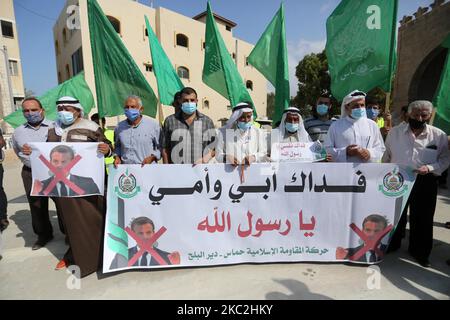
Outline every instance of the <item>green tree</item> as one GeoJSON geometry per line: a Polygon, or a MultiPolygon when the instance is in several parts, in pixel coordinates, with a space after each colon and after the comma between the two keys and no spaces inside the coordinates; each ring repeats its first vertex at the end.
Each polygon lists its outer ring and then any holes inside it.
{"type": "Polygon", "coordinates": [[[310,114],[311,106],[315,105],[317,98],[322,94],[330,94],[330,75],[329,77],[327,58],[324,50],[323,52],[317,54],[313,53],[305,56],[299,63],[296,68],[296,76],[298,79],[298,91],[294,100],[296,105],[301,109],[303,115],[306,116],[310,114]]]}

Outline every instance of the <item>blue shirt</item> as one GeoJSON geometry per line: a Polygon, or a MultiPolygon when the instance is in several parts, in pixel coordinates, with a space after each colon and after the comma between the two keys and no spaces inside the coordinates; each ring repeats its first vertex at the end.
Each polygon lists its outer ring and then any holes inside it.
{"type": "Polygon", "coordinates": [[[132,125],[126,120],[120,122],[115,130],[115,154],[121,158],[123,164],[141,164],[145,158],[154,155],[158,161],[161,157],[161,128],[158,122],[146,116],[143,116],[139,124],[135,126],[132,125]]]}
{"type": "Polygon", "coordinates": [[[22,148],[24,144],[29,144],[33,142],[46,142],[48,134],[49,128],[53,127],[54,122],[46,119],[45,118],[38,127],[34,127],[28,123],[26,123],[16,128],[12,136],[13,148],[16,154],[25,166],[31,168],[29,156],[22,154],[22,148]]]}

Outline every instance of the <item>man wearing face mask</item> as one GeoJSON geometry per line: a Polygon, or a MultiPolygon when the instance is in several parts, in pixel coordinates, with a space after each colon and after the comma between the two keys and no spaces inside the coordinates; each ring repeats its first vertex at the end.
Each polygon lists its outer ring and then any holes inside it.
{"type": "Polygon", "coordinates": [[[31,149],[28,143],[35,142],[46,142],[49,129],[54,125],[53,122],[45,118],[45,112],[41,103],[38,99],[30,97],[22,101],[22,111],[27,123],[16,128],[12,137],[14,151],[23,164],[21,175],[30,209],[33,230],[38,238],[32,247],[32,250],[37,250],[46,245],[53,237],[53,230],[49,218],[48,201],[48,197],[30,196],[32,185],[32,176],[30,159],[31,149]]]}
{"type": "Polygon", "coordinates": [[[119,123],[115,130],[115,156],[114,165],[125,164],[139,164],[143,165],[157,163],[161,157],[161,128],[158,122],[146,116],[142,115],[144,108],[141,99],[136,96],[129,96],[125,101],[124,111],[127,119],[119,123]]]}
{"type": "Polygon", "coordinates": [[[327,153],[331,154],[333,162],[352,162],[356,163],[371,162],[380,162],[385,148],[384,143],[379,129],[375,122],[366,118],[365,100],[366,94],[357,90],[352,92],[344,98],[341,107],[341,118],[331,125],[325,140],[325,146],[327,153]]]}
{"type": "MultiPolygon", "coordinates": [[[[80,276],[83,277],[98,270],[100,266],[100,257],[104,222],[104,218],[106,213],[104,197],[95,195],[91,196],[60,198],[54,198],[63,222],[69,244],[69,248],[64,257],[56,266],[56,270],[62,269],[71,265],[77,265],[80,269],[80,276]]],[[[98,143],[98,152],[106,156],[112,155],[112,148],[111,144],[105,136],[102,129],[94,122],[83,118],[84,112],[84,108],[76,98],[67,96],[60,98],[57,103],[58,117],[54,128],[49,129],[47,142],[71,142],[98,143]]]]}
{"type": "Polygon", "coordinates": [[[313,141],[319,140],[322,144],[324,141],[330,126],[336,119],[330,115],[332,105],[330,97],[327,95],[321,95],[317,100],[316,106],[314,106],[312,110],[313,116],[305,120],[304,123],[305,128],[308,133],[313,141]]]}
{"type": "Polygon", "coordinates": [[[264,162],[267,158],[267,142],[265,138],[264,132],[260,129],[253,126],[253,107],[251,103],[247,102],[243,102],[236,105],[233,109],[233,113],[225,126],[219,129],[218,141],[216,148],[216,158],[218,162],[225,162],[234,166],[241,165],[249,165],[255,162],[264,162]]]}
{"type": "Polygon", "coordinates": [[[433,220],[435,211],[437,195],[437,177],[441,175],[443,171],[447,169],[450,163],[450,153],[448,146],[447,136],[442,130],[427,124],[431,117],[433,107],[430,101],[413,101],[408,108],[408,123],[403,123],[393,128],[389,133],[386,140],[386,151],[383,157],[383,162],[402,164],[413,168],[417,174],[416,180],[389,247],[388,251],[395,251],[401,247],[402,231],[406,226],[407,220],[406,216],[409,205],[410,224],[409,253],[424,267],[430,267],[429,258],[433,244],[433,220]]]}
{"type": "Polygon", "coordinates": [[[380,115],[381,113],[380,104],[376,98],[367,96],[366,101],[367,117],[372,120],[376,122],[378,127],[380,128],[380,131],[384,139],[386,137],[391,127],[390,122],[391,124],[391,116],[388,112],[385,116],[386,116],[386,122],[382,115],[381,117],[380,115]]]}
{"type": "Polygon", "coordinates": [[[162,154],[164,164],[194,164],[207,163],[214,157],[215,130],[213,122],[211,119],[197,110],[197,106],[198,100],[197,93],[193,88],[185,87],[180,92],[180,96],[181,108],[173,114],[165,119],[163,131],[163,150],[162,154]]]}
{"type": "Polygon", "coordinates": [[[272,130],[270,139],[269,148],[269,155],[279,143],[289,143],[302,142],[307,143],[312,141],[309,135],[306,131],[304,127],[302,118],[300,114],[300,110],[295,107],[289,107],[284,111],[279,127],[272,130]]]}

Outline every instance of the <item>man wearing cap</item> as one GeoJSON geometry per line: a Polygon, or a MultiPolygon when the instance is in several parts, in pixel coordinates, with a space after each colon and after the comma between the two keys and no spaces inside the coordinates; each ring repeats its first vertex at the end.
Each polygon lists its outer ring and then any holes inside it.
{"type": "Polygon", "coordinates": [[[216,158],[218,162],[225,162],[234,166],[243,164],[248,165],[255,162],[263,162],[267,160],[267,142],[264,136],[264,131],[253,126],[253,105],[249,102],[238,103],[233,109],[233,113],[225,126],[219,129],[218,139],[216,147],[216,158]]]}
{"type": "Polygon", "coordinates": [[[332,158],[333,162],[353,162],[357,163],[372,162],[380,162],[385,149],[384,143],[379,129],[376,123],[366,117],[365,100],[366,94],[357,90],[352,92],[344,98],[341,107],[341,118],[331,125],[325,140],[325,147],[332,158]]]}
{"type": "MultiPolygon", "coordinates": [[[[59,209],[69,242],[69,248],[64,257],[58,264],[56,268],[58,270],[70,265],[77,265],[80,269],[82,277],[97,271],[99,267],[105,212],[104,197],[98,195],[74,198],[55,198],[55,202],[59,209]]],[[[94,122],[83,118],[84,111],[83,107],[78,100],[72,97],[61,97],[57,103],[58,116],[54,128],[49,129],[47,142],[83,142],[100,143],[98,146],[98,152],[109,157],[112,153],[112,148],[111,144],[105,136],[102,129],[94,122]]]]}
{"type": "Polygon", "coordinates": [[[132,95],[125,100],[124,107],[124,111],[127,119],[120,122],[116,128],[114,133],[115,139],[115,156],[114,165],[125,164],[139,164],[143,165],[155,163],[161,159],[161,128],[158,122],[142,114],[144,108],[140,97],[132,95]]]}
{"type": "MultiPolygon", "coordinates": [[[[31,219],[33,230],[38,238],[32,247],[32,250],[37,250],[46,245],[53,237],[53,229],[49,218],[48,201],[48,197],[31,196],[30,194],[32,187],[32,176],[30,159],[31,149],[28,143],[35,142],[46,142],[49,129],[53,126],[53,122],[45,118],[45,111],[40,101],[36,98],[30,97],[22,101],[22,112],[27,122],[15,129],[12,138],[14,151],[23,164],[21,175],[31,214],[31,219]]],[[[62,222],[58,219],[60,223],[60,228],[63,232],[62,222]]]]}

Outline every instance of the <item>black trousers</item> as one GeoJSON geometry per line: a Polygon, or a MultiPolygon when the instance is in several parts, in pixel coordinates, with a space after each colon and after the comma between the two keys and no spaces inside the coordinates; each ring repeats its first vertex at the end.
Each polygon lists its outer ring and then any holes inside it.
{"type": "Polygon", "coordinates": [[[0,220],[3,219],[7,219],[7,199],[3,186],[3,181],[4,169],[1,163],[0,164],[0,220]]]}
{"type": "Polygon", "coordinates": [[[410,254],[419,259],[427,260],[431,253],[433,242],[433,221],[435,212],[437,196],[437,177],[431,174],[425,175],[418,175],[408,201],[405,207],[400,220],[390,244],[390,249],[398,249],[401,245],[401,241],[405,231],[407,220],[407,212],[409,206],[409,217],[410,227],[409,246],[408,250],[410,254]]]}
{"type": "Polygon", "coordinates": [[[26,195],[30,208],[32,223],[33,231],[38,237],[44,239],[53,237],[53,229],[50,221],[48,207],[49,197],[44,197],[30,196],[31,191],[32,187],[32,173],[30,168],[24,166],[21,173],[26,195]]]}

